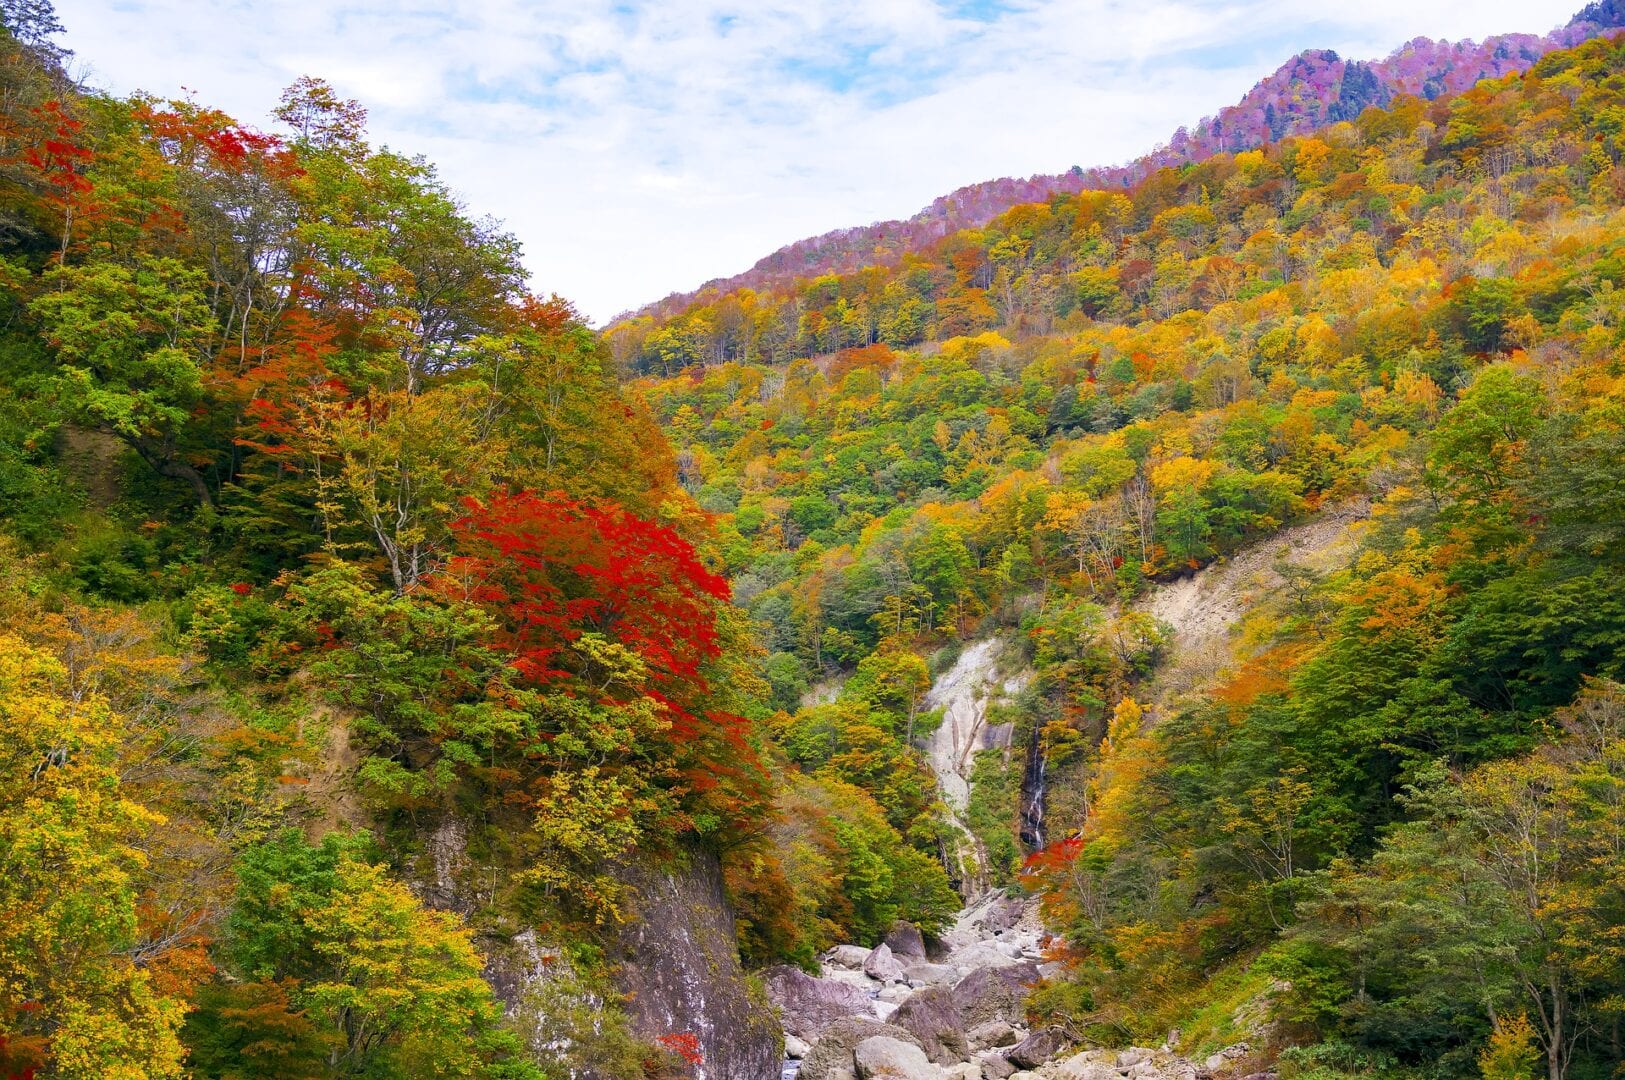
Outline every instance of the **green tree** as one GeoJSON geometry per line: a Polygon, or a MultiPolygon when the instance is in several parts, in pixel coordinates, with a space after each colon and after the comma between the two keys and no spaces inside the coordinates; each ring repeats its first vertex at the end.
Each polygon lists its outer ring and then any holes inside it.
{"type": "Polygon", "coordinates": [[[175,259],[141,256],[132,265],[104,262],[54,267],[42,276],[44,291],[29,307],[59,365],[49,387],[69,420],[112,434],[138,453],[147,464],[162,475],[186,481],[201,505],[212,506],[213,498],[205,477],[194,462],[196,449],[186,444],[187,426],[193,412],[205,398],[202,349],[211,342],[215,322],[205,295],[207,276],[175,259]]]}
{"type": "Polygon", "coordinates": [[[363,837],[333,834],[313,846],[291,829],[245,851],[238,864],[239,892],[229,923],[228,953],[239,970],[261,982],[290,980],[290,998],[336,1037],[327,1062],[333,1075],[483,1077],[540,1080],[541,1072],[525,1062],[519,1039],[502,1026],[502,1008],[481,976],[483,962],[456,916],[424,909],[403,885],[390,879],[382,866],[367,861],[363,837]]]}

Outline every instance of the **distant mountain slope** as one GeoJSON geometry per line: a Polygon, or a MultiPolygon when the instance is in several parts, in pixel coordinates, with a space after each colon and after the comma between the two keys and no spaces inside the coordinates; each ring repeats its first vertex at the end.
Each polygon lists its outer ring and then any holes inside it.
{"type": "Polygon", "coordinates": [[[1051,192],[1130,187],[1157,169],[1202,160],[1218,152],[1249,149],[1287,135],[1308,133],[1328,122],[1354,118],[1369,105],[1383,106],[1403,92],[1430,99],[1467,89],[1479,80],[1525,70],[1546,53],[1625,26],[1625,0],[1601,0],[1582,9],[1568,24],[1543,36],[1517,33],[1494,36],[1481,43],[1415,38],[1381,61],[1346,61],[1330,50],[1308,50],[1294,57],[1256,85],[1241,101],[1198,123],[1194,130],[1179,128],[1167,143],[1128,164],[1021,178],[1000,178],[962,187],[938,199],[911,218],[837,230],[789,244],[758,261],[750,270],[727,278],[714,279],[693,292],[674,294],[642,308],[637,314],[671,315],[705,292],[723,294],[741,287],[758,289],[824,273],[852,271],[866,265],[887,263],[959,229],[981,225],[1014,205],[1044,200],[1051,192]]]}

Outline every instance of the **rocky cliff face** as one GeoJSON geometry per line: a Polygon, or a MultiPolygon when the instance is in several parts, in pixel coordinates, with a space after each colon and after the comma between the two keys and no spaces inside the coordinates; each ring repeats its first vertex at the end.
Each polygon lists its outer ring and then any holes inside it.
{"type": "Polygon", "coordinates": [[[749,986],[739,965],[733,915],[726,903],[720,866],[714,856],[693,854],[679,868],[638,863],[625,869],[625,880],[635,888],[638,897],[632,917],[620,930],[616,944],[617,986],[626,995],[634,1032],[652,1039],[685,1032],[695,1035],[704,1061],[694,1069],[695,1080],[760,1080],[778,1076],[782,1052],[780,1029],[770,1005],[749,986]]]}
{"type": "MultiPolygon", "coordinates": [[[[626,923],[611,931],[605,944],[613,989],[626,999],[625,1011],[632,1033],[645,1039],[692,1035],[702,1060],[692,1071],[693,1080],[766,1080],[779,1075],[783,1041],[772,1007],[746,978],[739,964],[734,916],[726,901],[720,865],[714,855],[686,851],[679,859],[660,862],[642,860],[621,866],[616,875],[634,891],[626,923]]],[[[601,1026],[606,1000],[575,977],[567,958],[528,928],[512,934],[487,933],[481,943],[487,957],[485,976],[512,1014],[518,1015],[538,1053],[567,1052],[570,1058],[592,1057],[581,1042],[581,1025],[601,1026]]],[[[468,828],[460,819],[447,817],[428,835],[415,887],[427,904],[475,918],[488,901],[468,856],[468,828]]],[[[591,1080],[593,1061],[587,1060],[577,1080],[591,1080]]]]}

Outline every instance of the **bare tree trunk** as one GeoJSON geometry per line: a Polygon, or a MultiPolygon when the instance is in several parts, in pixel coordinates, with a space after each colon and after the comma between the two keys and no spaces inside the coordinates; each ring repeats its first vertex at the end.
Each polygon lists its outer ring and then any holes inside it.
{"type": "Polygon", "coordinates": [[[118,435],[123,441],[134,449],[150,467],[163,476],[186,481],[192,488],[202,508],[212,509],[214,505],[206,480],[199,471],[186,463],[173,457],[172,453],[161,453],[148,446],[141,439],[118,435]]]}

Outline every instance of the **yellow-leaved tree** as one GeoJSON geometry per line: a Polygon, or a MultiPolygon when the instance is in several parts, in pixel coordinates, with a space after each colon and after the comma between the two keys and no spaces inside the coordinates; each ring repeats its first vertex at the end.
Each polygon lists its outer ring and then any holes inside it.
{"type": "Polygon", "coordinates": [[[182,1048],[177,1036],[183,1005],[160,994],[130,954],[137,932],[137,884],[145,862],[144,839],[163,819],[122,795],[115,767],[120,719],[92,694],[75,701],[66,693],[67,672],[56,659],[10,634],[0,635],[0,713],[7,735],[0,743],[0,1038],[0,1050],[15,1070],[36,1069],[41,1076],[94,1080],[139,1080],[181,1076],[182,1048]]]}

